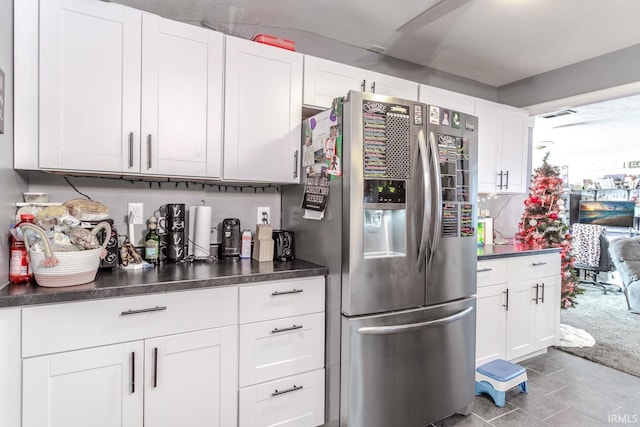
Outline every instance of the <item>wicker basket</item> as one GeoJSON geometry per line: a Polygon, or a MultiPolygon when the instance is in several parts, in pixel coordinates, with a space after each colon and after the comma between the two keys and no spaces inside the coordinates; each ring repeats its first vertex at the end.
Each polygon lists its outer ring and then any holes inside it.
{"type": "MultiPolygon", "coordinates": [[[[24,235],[27,230],[35,232],[41,237],[45,250],[44,252],[33,251],[30,247],[25,237],[25,244],[29,252],[30,266],[38,285],[45,287],[61,287],[78,285],[88,283],[94,280],[109,239],[104,239],[101,248],[72,252],[53,252],[43,229],[37,225],[29,224],[21,224],[20,227],[24,235]],[[49,266],[45,260],[57,259],[57,265],[49,266]]],[[[106,230],[106,236],[110,236],[112,227],[106,222],[99,222],[91,232],[94,236],[102,229],[106,230]]]]}

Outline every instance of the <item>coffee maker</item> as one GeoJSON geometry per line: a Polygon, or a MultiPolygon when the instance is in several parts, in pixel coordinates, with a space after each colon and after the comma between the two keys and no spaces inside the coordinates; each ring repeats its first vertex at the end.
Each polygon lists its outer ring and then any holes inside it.
{"type": "Polygon", "coordinates": [[[222,223],[221,257],[239,257],[241,250],[241,241],[240,220],[236,218],[225,218],[222,223]]]}

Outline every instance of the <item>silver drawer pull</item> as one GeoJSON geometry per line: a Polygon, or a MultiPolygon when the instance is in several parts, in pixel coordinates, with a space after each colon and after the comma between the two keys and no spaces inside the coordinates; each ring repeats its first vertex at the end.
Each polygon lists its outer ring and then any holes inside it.
{"type": "Polygon", "coordinates": [[[121,313],[122,316],[136,314],[151,312],[159,311],[163,311],[167,309],[167,307],[165,306],[155,306],[157,307],[134,310],[130,310],[122,312],[121,313]]]}
{"type": "Polygon", "coordinates": [[[293,330],[300,329],[304,327],[301,325],[295,325],[295,324],[291,327],[281,329],[275,328],[271,331],[271,333],[278,333],[293,330]]]}
{"type": "Polygon", "coordinates": [[[492,268],[484,268],[476,271],[479,272],[477,273],[484,272],[492,271],[492,268]]]}
{"type": "Polygon", "coordinates": [[[304,291],[301,289],[295,289],[295,288],[289,291],[282,291],[284,292],[275,291],[270,295],[275,296],[290,294],[298,293],[302,293],[304,291]]]}
{"type": "Polygon", "coordinates": [[[537,263],[532,263],[532,266],[540,266],[548,264],[545,262],[539,262],[537,263]]]}
{"type": "Polygon", "coordinates": [[[271,395],[274,397],[283,394],[299,390],[303,389],[303,386],[299,386],[293,385],[293,387],[285,390],[280,391],[276,389],[275,390],[271,395]]]}

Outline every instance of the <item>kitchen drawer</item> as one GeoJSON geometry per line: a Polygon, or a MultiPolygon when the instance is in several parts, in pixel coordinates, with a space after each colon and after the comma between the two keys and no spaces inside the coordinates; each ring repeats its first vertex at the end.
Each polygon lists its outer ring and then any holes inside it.
{"type": "Polygon", "coordinates": [[[22,358],[27,357],[159,336],[236,324],[237,320],[237,287],[226,287],[222,288],[153,294],[141,296],[56,304],[23,308],[22,314],[22,358]]]}
{"type": "Polygon", "coordinates": [[[239,292],[240,306],[239,323],[242,324],[325,311],[325,285],[324,276],[308,278],[266,282],[254,285],[241,286],[239,292]]]}
{"type": "Polygon", "coordinates": [[[240,329],[239,350],[239,383],[241,387],[320,368],[324,366],[324,342],[325,338],[324,313],[313,314],[241,325],[240,329]]]}
{"type": "Polygon", "coordinates": [[[507,260],[503,259],[499,259],[495,260],[482,260],[477,262],[477,287],[488,286],[507,282],[507,260]]]}
{"type": "Polygon", "coordinates": [[[561,274],[561,262],[559,253],[553,253],[549,254],[544,254],[509,258],[508,261],[507,277],[509,282],[533,279],[544,277],[553,276],[561,274]]]}
{"type": "Polygon", "coordinates": [[[239,396],[239,427],[274,426],[316,426],[324,424],[324,398],[325,394],[324,385],[325,374],[323,368],[314,371],[266,383],[240,389],[239,396]]]}

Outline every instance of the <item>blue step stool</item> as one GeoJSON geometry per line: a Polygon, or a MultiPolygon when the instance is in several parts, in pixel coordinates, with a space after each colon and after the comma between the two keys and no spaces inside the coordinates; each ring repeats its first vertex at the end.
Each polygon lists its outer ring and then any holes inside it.
{"type": "Polygon", "coordinates": [[[483,393],[489,394],[493,400],[496,406],[501,407],[505,406],[505,398],[506,392],[517,385],[520,387],[521,392],[527,393],[527,376],[525,368],[513,363],[500,359],[496,359],[481,366],[476,369],[475,380],[475,396],[479,395],[483,393]]]}

